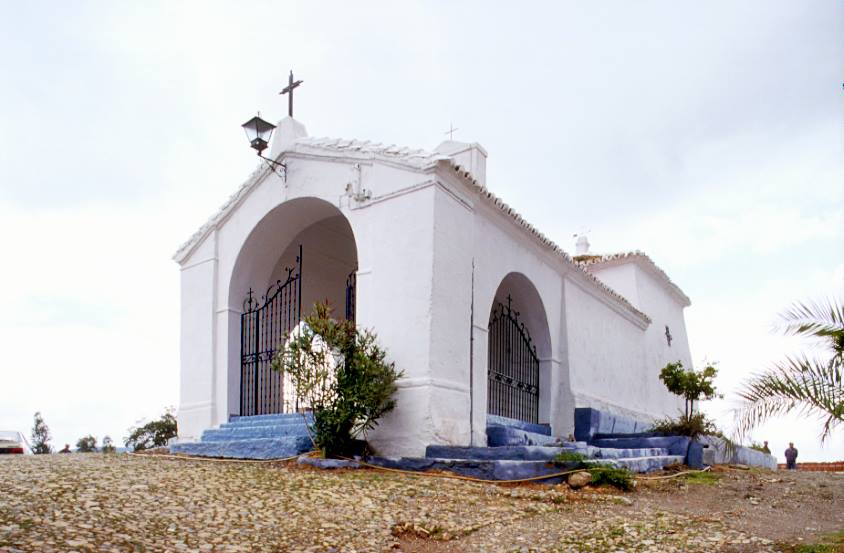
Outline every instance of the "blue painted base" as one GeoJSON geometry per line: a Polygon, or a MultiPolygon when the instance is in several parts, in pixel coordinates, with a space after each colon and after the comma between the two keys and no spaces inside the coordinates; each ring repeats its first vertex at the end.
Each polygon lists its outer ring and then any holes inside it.
{"type": "Polygon", "coordinates": [[[541,446],[562,445],[560,439],[543,433],[537,433],[514,427],[498,425],[489,425],[487,428],[487,442],[490,447],[509,446],[541,446]]]}
{"type": "Polygon", "coordinates": [[[277,459],[291,457],[311,450],[313,446],[309,437],[284,437],[275,439],[268,438],[228,441],[199,442],[191,443],[174,444],[169,447],[171,452],[198,456],[243,459],[277,459]]]}
{"type": "MultiPolygon", "coordinates": [[[[376,457],[367,459],[368,463],[390,468],[423,472],[432,470],[441,471],[447,471],[458,475],[489,480],[511,480],[529,478],[556,473],[576,468],[577,464],[573,463],[554,464],[547,461],[454,459],[419,458],[391,458],[376,457]]],[[[548,477],[542,483],[560,483],[564,477],[548,477]]]]}
{"type": "Polygon", "coordinates": [[[313,446],[306,423],[312,424],[312,417],[298,414],[276,414],[247,417],[233,417],[230,422],[222,424],[219,428],[206,430],[203,434],[200,442],[188,443],[178,443],[170,445],[170,451],[176,453],[208,457],[248,459],[270,459],[291,457],[312,450],[313,446]]]}

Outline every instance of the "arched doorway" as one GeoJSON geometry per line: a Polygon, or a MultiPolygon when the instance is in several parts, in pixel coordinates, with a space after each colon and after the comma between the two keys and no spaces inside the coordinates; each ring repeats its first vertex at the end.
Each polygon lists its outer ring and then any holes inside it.
{"type": "Polygon", "coordinates": [[[544,308],[539,294],[529,279],[520,273],[511,273],[502,280],[496,293],[489,317],[488,336],[487,414],[494,415],[535,423],[548,422],[550,416],[547,398],[549,393],[550,369],[550,336],[544,308]]]}
{"type": "Polygon", "coordinates": [[[240,290],[242,294],[240,315],[236,330],[238,339],[228,342],[239,349],[237,367],[229,367],[230,371],[237,370],[239,412],[240,416],[294,412],[302,407],[280,374],[272,370],[271,364],[275,354],[302,318],[311,312],[316,302],[326,302],[333,308],[335,317],[355,318],[355,276],[357,269],[357,250],[354,235],[347,219],[337,208],[327,202],[314,198],[299,198],[280,205],[264,217],[256,226],[242,248],[233,273],[229,299],[240,290]]]}

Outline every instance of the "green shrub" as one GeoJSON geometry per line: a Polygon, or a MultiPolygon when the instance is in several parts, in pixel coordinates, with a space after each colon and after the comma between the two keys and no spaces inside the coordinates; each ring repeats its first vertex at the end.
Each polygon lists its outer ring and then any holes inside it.
{"type": "Polygon", "coordinates": [[[177,436],[177,422],[172,409],[168,409],[162,417],[158,420],[147,423],[139,427],[133,427],[129,429],[130,433],[129,437],[125,438],[124,443],[126,447],[134,451],[140,451],[156,447],[161,447],[166,446],[169,440],[177,436]]]}
{"type": "Polygon", "coordinates": [[[333,319],[328,304],[317,303],[313,314],[307,317],[287,343],[283,345],[273,362],[272,366],[290,377],[297,397],[314,411],[314,442],[327,457],[348,455],[355,450],[355,438],[362,437],[378,424],[378,419],[395,407],[396,380],[403,375],[393,364],[386,361],[386,352],[378,346],[375,334],[368,330],[359,330],[353,322],[333,319]]]}
{"type": "Polygon", "coordinates": [[[44,421],[40,412],[36,412],[34,416],[34,425],[31,432],[32,444],[32,452],[35,454],[48,454],[52,452],[52,449],[48,442],[52,438],[48,427],[44,421]]]}
{"type": "Polygon", "coordinates": [[[595,466],[588,469],[588,471],[591,475],[592,479],[590,484],[596,486],[609,485],[625,491],[629,491],[633,489],[634,485],[633,475],[629,470],[622,468],[617,468],[610,466],[602,465],[604,466],[595,466]]]}
{"type": "Polygon", "coordinates": [[[84,453],[93,452],[97,451],[96,443],[97,445],[97,439],[91,435],[87,435],[77,441],[76,447],[78,452],[84,453]]]}
{"type": "Polygon", "coordinates": [[[686,415],[682,414],[676,419],[662,419],[655,422],[650,431],[671,435],[687,436],[693,438],[703,435],[711,435],[723,437],[723,433],[719,431],[714,421],[710,419],[703,413],[698,412],[691,415],[686,415]]]}
{"type": "Polygon", "coordinates": [[[563,451],[553,458],[553,462],[558,463],[578,463],[578,466],[581,466],[586,461],[587,457],[579,453],[566,451],[563,451]]]}
{"type": "Polygon", "coordinates": [[[101,453],[115,453],[116,449],[110,436],[105,436],[102,442],[101,453]]]}

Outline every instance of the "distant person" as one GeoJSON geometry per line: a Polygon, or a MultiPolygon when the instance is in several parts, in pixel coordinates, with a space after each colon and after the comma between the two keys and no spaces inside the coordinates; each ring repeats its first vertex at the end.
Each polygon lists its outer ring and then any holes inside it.
{"type": "Polygon", "coordinates": [[[764,441],[763,445],[761,450],[763,453],[770,454],[771,452],[768,445],[768,441],[764,441]]]}
{"type": "Polygon", "coordinates": [[[65,444],[64,448],[63,449],[58,452],[60,453],[71,453],[70,447],[69,444],[65,444]]]}
{"type": "Polygon", "coordinates": [[[785,450],[786,466],[787,470],[796,470],[796,460],[798,456],[798,451],[795,447],[794,449],[794,445],[791,441],[789,444],[789,448],[785,450]]]}

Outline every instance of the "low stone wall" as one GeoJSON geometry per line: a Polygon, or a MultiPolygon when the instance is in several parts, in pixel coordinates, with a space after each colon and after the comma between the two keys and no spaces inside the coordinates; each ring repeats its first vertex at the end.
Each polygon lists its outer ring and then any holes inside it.
{"type": "Polygon", "coordinates": [[[736,446],[731,449],[723,439],[713,436],[702,436],[696,441],[702,447],[702,460],[704,465],[721,464],[741,464],[749,466],[754,466],[766,468],[773,470],[777,470],[777,459],[772,455],[768,454],[743,446],[736,446]]]}
{"type": "Polygon", "coordinates": [[[651,422],[636,420],[626,416],[614,414],[592,408],[575,408],[575,440],[590,442],[594,439],[602,436],[618,434],[638,434],[648,432],[652,426],[651,422]]]}

